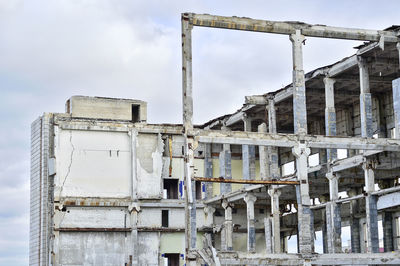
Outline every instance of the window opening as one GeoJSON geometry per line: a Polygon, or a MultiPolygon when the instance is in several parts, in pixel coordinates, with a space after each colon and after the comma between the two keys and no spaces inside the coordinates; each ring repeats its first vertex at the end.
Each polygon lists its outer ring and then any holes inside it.
{"type": "Polygon", "coordinates": [[[162,210],[162,227],[168,227],[169,225],[169,211],[167,210],[162,210]]]}
{"type": "Polygon", "coordinates": [[[166,196],[166,199],[178,199],[178,179],[163,179],[164,185],[164,196],[166,196]]]}

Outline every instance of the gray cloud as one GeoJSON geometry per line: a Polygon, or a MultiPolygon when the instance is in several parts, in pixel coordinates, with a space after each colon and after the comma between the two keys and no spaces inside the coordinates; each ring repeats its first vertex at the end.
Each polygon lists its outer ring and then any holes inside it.
{"type": "MultiPolygon", "coordinates": [[[[2,126],[0,132],[0,254],[0,265],[25,265],[27,261],[28,244],[29,180],[29,151],[30,123],[43,112],[64,112],[64,101],[72,95],[92,95],[141,99],[149,102],[149,122],[181,122],[181,66],[180,13],[186,11],[201,13],[242,16],[275,20],[296,20],[329,25],[380,29],[398,23],[398,11],[391,7],[398,2],[388,1],[378,6],[374,1],[336,1],[332,3],[324,1],[201,1],[105,1],[45,1],[16,1],[0,0],[0,109],[2,126]]],[[[193,61],[194,72],[195,122],[203,122],[216,116],[235,111],[241,106],[245,95],[258,94],[277,89],[291,81],[291,53],[290,42],[286,36],[256,34],[196,28],[193,33],[194,56],[193,61]]],[[[353,52],[354,42],[308,39],[304,48],[305,70],[332,63],[353,52]]]]}

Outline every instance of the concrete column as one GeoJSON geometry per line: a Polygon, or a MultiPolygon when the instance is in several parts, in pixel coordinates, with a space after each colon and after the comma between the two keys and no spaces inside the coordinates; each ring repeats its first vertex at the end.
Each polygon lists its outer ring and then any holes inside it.
{"type": "MultiPolygon", "coordinates": [[[[278,155],[278,148],[276,147],[270,147],[272,146],[268,147],[269,155],[269,160],[270,178],[273,179],[279,179],[280,177],[280,171],[278,163],[279,158],[278,155]]],[[[275,102],[273,98],[269,98],[268,101],[268,113],[269,129],[269,133],[273,134],[277,133],[276,122],[275,102]]]]}
{"type": "Polygon", "coordinates": [[[272,225],[273,235],[273,249],[274,253],[280,253],[281,251],[281,245],[280,240],[281,242],[280,225],[280,215],[279,202],[279,198],[281,194],[281,191],[276,188],[272,188],[268,192],[271,198],[271,211],[273,219],[272,225]]]}
{"type": "Polygon", "coordinates": [[[366,203],[366,218],[367,234],[366,238],[367,240],[368,252],[372,252],[375,253],[379,252],[378,224],[377,201],[376,196],[370,194],[375,190],[373,163],[370,160],[366,159],[366,161],[363,165],[365,179],[366,195],[365,199],[366,203]]]}
{"type": "Polygon", "coordinates": [[[341,242],[341,218],[340,205],[333,201],[338,200],[338,177],[331,172],[327,172],[327,177],[329,181],[330,195],[330,202],[327,203],[326,208],[326,217],[327,235],[328,253],[342,253],[341,242]]]}
{"type": "Polygon", "coordinates": [[[252,194],[248,192],[244,198],[247,208],[247,251],[250,252],[255,252],[256,245],[255,226],[255,225],[254,204],[257,198],[252,194]]]}
{"type": "MultiPolygon", "coordinates": [[[[259,146],[259,156],[260,172],[260,176],[262,180],[266,180],[271,177],[270,176],[269,159],[269,157],[268,148],[265,146],[259,146]]],[[[267,131],[267,127],[265,123],[263,123],[258,126],[258,132],[262,133],[266,133],[267,131]]]]}
{"type": "MultiPolygon", "coordinates": [[[[213,177],[212,155],[212,144],[206,143],[204,145],[204,173],[205,177],[213,177]]],[[[205,198],[208,199],[212,198],[213,192],[213,183],[211,182],[207,182],[206,184],[205,182],[206,189],[205,198]]]]}
{"type": "Polygon", "coordinates": [[[366,230],[366,218],[361,218],[359,219],[360,235],[360,247],[361,253],[366,253],[367,251],[367,238],[365,228],[366,230]]]}
{"type": "Polygon", "coordinates": [[[269,254],[273,253],[273,245],[272,228],[272,219],[271,217],[267,217],[265,218],[264,219],[265,239],[266,245],[266,253],[269,254]]]}
{"type": "Polygon", "coordinates": [[[186,238],[189,249],[193,250],[196,249],[197,228],[196,227],[196,188],[194,179],[194,139],[191,137],[187,137],[185,140],[185,166],[184,170],[185,174],[185,198],[186,206],[185,204],[186,218],[186,225],[187,229],[186,234],[186,238]]]}
{"type": "MultiPolygon", "coordinates": [[[[326,219],[327,221],[326,212],[326,208],[321,210],[322,230],[322,235],[323,249],[323,253],[328,253],[328,245],[327,230],[326,219]]],[[[327,198],[323,195],[319,197],[320,204],[321,203],[325,203],[327,202],[327,198]]]]}
{"type": "Polygon", "coordinates": [[[365,58],[358,56],[358,61],[360,80],[360,109],[361,125],[361,129],[362,137],[373,137],[372,118],[372,101],[371,97],[369,80],[368,65],[365,58]]]}
{"type": "Polygon", "coordinates": [[[185,166],[184,170],[186,195],[185,200],[185,255],[186,263],[188,266],[196,264],[195,257],[192,252],[192,251],[196,249],[196,240],[197,234],[196,223],[195,182],[193,181],[194,173],[194,157],[193,146],[194,142],[193,138],[188,136],[188,131],[193,129],[193,115],[192,70],[192,52],[191,37],[192,25],[189,23],[191,14],[184,13],[186,14],[182,14],[181,22],[182,30],[182,75],[183,115],[183,128],[185,140],[185,166]]]}
{"type": "MultiPolygon", "coordinates": [[[[253,145],[242,145],[242,158],[243,168],[242,166],[243,172],[243,179],[250,180],[254,180],[255,178],[255,146],[253,145]]],[[[244,124],[244,131],[249,132],[251,132],[251,119],[247,117],[246,116],[243,120],[244,124]]],[[[248,186],[250,185],[246,185],[244,186],[248,186]]]]}
{"type": "MultiPolygon", "coordinates": [[[[351,249],[352,253],[359,253],[361,252],[360,231],[360,221],[358,217],[359,213],[359,205],[358,200],[354,200],[350,201],[350,218],[351,238],[351,249]]],[[[349,198],[357,195],[357,190],[353,189],[351,189],[348,193],[349,198]]]]}
{"type": "Polygon", "coordinates": [[[128,209],[130,213],[130,221],[132,229],[130,236],[130,245],[129,245],[131,252],[129,252],[129,256],[126,261],[132,261],[132,265],[139,265],[138,256],[139,252],[138,251],[139,246],[138,243],[138,230],[137,226],[138,220],[138,213],[140,210],[139,204],[135,203],[131,205],[130,205],[128,209]]]}
{"type": "Polygon", "coordinates": [[[214,207],[210,206],[206,206],[205,208],[204,206],[205,220],[205,226],[209,227],[213,227],[214,219],[214,214],[216,210],[214,207]]]}
{"type": "Polygon", "coordinates": [[[292,43],[293,70],[293,100],[294,132],[297,134],[307,134],[307,121],[306,104],[305,81],[303,66],[303,61],[302,46],[305,39],[304,35],[301,34],[301,30],[296,30],[295,34],[290,35],[290,39],[292,43]]]}
{"type": "Polygon", "coordinates": [[[232,209],[233,205],[226,200],[223,200],[222,205],[225,211],[225,216],[224,229],[223,227],[224,234],[222,235],[221,244],[221,249],[225,251],[229,251],[233,250],[233,234],[232,213],[232,209]]]}
{"type": "Polygon", "coordinates": [[[385,211],[382,215],[383,235],[384,248],[384,252],[387,252],[394,251],[393,231],[393,217],[391,212],[385,211]]]}
{"type": "Polygon", "coordinates": [[[307,145],[299,142],[292,150],[292,152],[296,158],[297,174],[297,178],[300,183],[297,187],[296,192],[297,196],[298,210],[298,247],[300,253],[310,253],[314,252],[314,244],[312,212],[310,208],[311,204],[309,194],[308,171],[307,172],[308,157],[310,153],[310,149],[305,146],[307,145]]]}
{"type": "MultiPolygon", "coordinates": [[[[395,138],[400,138],[400,78],[398,78],[392,81],[393,103],[393,105],[395,125],[395,138]]],[[[399,47],[399,44],[396,46],[399,47]]]]}
{"type": "MultiPolygon", "coordinates": [[[[325,101],[326,105],[325,112],[325,134],[328,136],[336,136],[336,115],[334,103],[334,87],[335,79],[330,78],[326,76],[323,80],[325,85],[325,101]]],[[[336,149],[327,149],[327,161],[330,162],[335,159],[337,158],[337,153],[336,149]]]]}
{"type": "MultiPolygon", "coordinates": [[[[232,179],[231,166],[231,154],[230,145],[228,144],[223,144],[223,149],[220,153],[219,155],[220,171],[220,176],[226,179],[232,179]]],[[[223,194],[231,192],[232,188],[230,183],[221,183],[220,186],[220,194],[223,194]]],[[[223,130],[227,130],[227,128],[223,126],[223,130]]]]}

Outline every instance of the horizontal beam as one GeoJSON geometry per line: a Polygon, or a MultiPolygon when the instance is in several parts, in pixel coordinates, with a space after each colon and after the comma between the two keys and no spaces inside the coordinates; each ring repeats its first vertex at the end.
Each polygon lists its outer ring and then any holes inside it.
{"type": "Polygon", "coordinates": [[[129,232],[133,230],[130,228],[84,228],[78,227],[70,228],[66,227],[68,228],[54,228],[55,231],[66,232],[129,232]]]}
{"type": "Polygon", "coordinates": [[[364,158],[370,156],[380,153],[382,151],[377,151],[371,150],[373,151],[366,151],[362,154],[357,155],[350,157],[334,161],[332,165],[332,170],[335,172],[341,171],[359,166],[360,165],[364,162],[364,158]]]}
{"type": "Polygon", "coordinates": [[[273,134],[253,132],[231,131],[226,131],[204,130],[196,129],[189,132],[198,142],[207,143],[213,143],[239,145],[275,146],[278,147],[293,147],[301,143],[306,143],[307,147],[325,149],[352,149],[371,150],[394,151],[400,151],[400,139],[389,139],[381,138],[375,139],[371,138],[351,137],[330,136],[314,135],[309,135],[301,136],[293,134],[273,134]]]}
{"type": "Polygon", "coordinates": [[[384,195],[383,195],[378,198],[377,205],[377,209],[379,210],[393,207],[398,206],[400,205],[400,192],[396,192],[384,195]]]}
{"type": "Polygon", "coordinates": [[[397,42],[398,40],[395,32],[375,30],[362,29],[338,27],[334,27],[322,25],[313,25],[300,22],[282,21],[273,21],[245,18],[220,16],[204,14],[184,13],[181,18],[189,21],[189,23],[195,26],[237,30],[270,33],[289,35],[293,34],[299,29],[304,36],[315,37],[352,40],[369,41],[379,41],[382,35],[386,42],[397,42]]]}
{"type": "Polygon", "coordinates": [[[210,204],[218,202],[223,199],[228,199],[228,201],[232,202],[244,197],[248,191],[249,192],[265,187],[264,185],[250,185],[248,186],[243,188],[239,190],[237,190],[221,195],[216,196],[210,199],[204,201],[204,204],[210,204]]]}
{"type": "Polygon", "coordinates": [[[268,101],[265,96],[261,95],[253,95],[251,96],[245,96],[245,104],[260,105],[264,105],[268,104],[268,101]]]}
{"type": "Polygon", "coordinates": [[[257,184],[262,185],[299,185],[299,181],[293,181],[273,180],[255,180],[235,179],[225,179],[221,177],[219,178],[212,178],[198,177],[194,177],[196,178],[192,178],[196,181],[206,182],[225,183],[248,184],[253,184],[253,185],[257,184]]]}
{"type": "Polygon", "coordinates": [[[287,254],[283,253],[279,254],[251,253],[241,252],[218,252],[218,256],[222,265],[227,265],[303,265],[366,265],[370,264],[377,265],[399,265],[400,261],[400,254],[397,252],[375,253],[348,253],[326,254],[312,254],[306,257],[308,258],[303,258],[301,254],[287,254]]]}

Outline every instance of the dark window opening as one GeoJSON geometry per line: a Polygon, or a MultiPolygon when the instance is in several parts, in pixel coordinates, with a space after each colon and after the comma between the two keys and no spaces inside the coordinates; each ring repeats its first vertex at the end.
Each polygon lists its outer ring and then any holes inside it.
{"type": "Polygon", "coordinates": [[[262,207],[260,210],[259,208],[259,213],[262,214],[264,214],[264,209],[262,207]]]}
{"type": "Polygon", "coordinates": [[[140,105],[137,105],[133,104],[132,107],[132,122],[140,122],[140,105]]]}
{"type": "Polygon", "coordinates": [[[232,214],[236,214],[237,213],[237,209],[236,208],[232,208],[232,214]]]}
{"type": "Polygon", "coordinates": [[[223,216],[220,209],[217,209],[214,214],[215,216],[222,217],[223,216]]]}
{"type": "Polygon", "coordinates": [[[178,253],[166,253],[165,252],[164,257],[167,258],[168,262],[168,266],[179,266],[179,264],[180,254],[178,253]]]}
{"type": "Polygon", "coordinates": [[[201,191],[202,193],[202,185],[200,181],[195,181],[196,197],[197,201],[198,200],[202,198],[201,193],[202,195],[201,191]]]}
{"type": "Polygon", "coordinates": [[[167,192],[167,199],[178,199],[178,179],[164,179],[164,188],[167,192]]]}
{"type": "Polygon", "coordinates": [[[162,227],[168,227],[169,225],[169,211],[167,210],[162,210],[162,227]]]}

